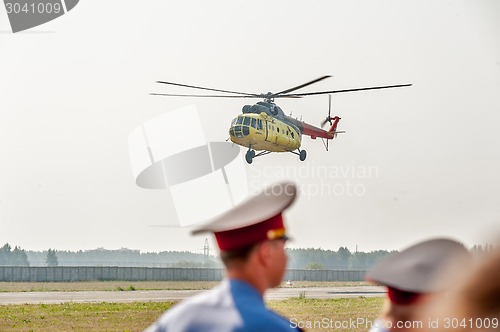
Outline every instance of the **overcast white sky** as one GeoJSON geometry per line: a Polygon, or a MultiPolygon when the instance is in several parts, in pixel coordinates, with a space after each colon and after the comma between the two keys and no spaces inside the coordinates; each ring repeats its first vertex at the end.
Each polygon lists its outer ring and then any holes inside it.
{"type": "MultiPolygon", "coordinates": [[[[296,239],[290,246],[335,249],[343,245],[352,250],[398,249],[432,236],[449,236],[473,246],[500,229],[500,3],[496,1],[254,1],[81,1],[71,12],[51,22],[22,33],[12,34],[4,7],[0,7],[0,245],[6,242],[27,249],[85,250],[100,247],[112,249],[124,247],[146,251],[180,250],[201,251],[205,237],[191,237],[187,228],[150,226],[178,224],[169,191],[141,189],[135,185],[128,154],[128,137],[134,128],[151,118],[182,106],[197,105],[209,141],[225,141],[229,123],[250,100],[211,100],[149,96],[149,92],[197,92],[155,85],[156,79],[247,92],[280,91],[329,73],[334,77],[302,90],[307,91],[412,83],[410,88],[338,94],[333,97],[333,113],[342,117],[339,128],[348,132],[338,137],[327,153],[320,140],[303,139],[309,157],[303,164],[292,154],[271,154],[247,166],[248,182],[253,187],[280,178],[294,178],[302,189],[302,196],[286,215],[291,235],[296,239]],[[348,187],[359,191],[349,196],[348,187]],[[336,188],[336,194],[324,188],[336,188]]],[[[318,96],[295,100],[277,100],[282,109],[317,126],[327,114],[327,96],[318,96]]]]}

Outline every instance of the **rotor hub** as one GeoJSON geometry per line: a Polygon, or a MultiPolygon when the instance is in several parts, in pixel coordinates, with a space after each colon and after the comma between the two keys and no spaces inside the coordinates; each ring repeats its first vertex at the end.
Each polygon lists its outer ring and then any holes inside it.
{"type": "Polygon", "coordinates": [[[261,94],[262,98],[263,97],[265,102],[272,103],[274,102],[274,94],[272,92],[268,92],[265,94],[261,94]]]}

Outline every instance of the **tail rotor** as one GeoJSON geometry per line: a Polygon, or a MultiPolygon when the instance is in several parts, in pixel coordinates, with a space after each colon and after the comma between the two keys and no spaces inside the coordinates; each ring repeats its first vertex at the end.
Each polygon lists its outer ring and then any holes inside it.
{"type": "Polygon", "coordinates": [[[328,94],[329,100],[328,116],[323,121],[321,124],[321,128],[325,128],[324,127],[328,122],[331,126],[332,124],[333,117],[332,119],[331,115],[331,94],[328,94]]]}
{"type": "Polygon", "coordinates": [[[331,128],[327,131],[333,136],[331,138],[327,139],[326,138],[326,143],[324,142],[325,147],[328,152],[328,150],[329,140],[332,139],[336,138],[338,133],[343,133],[346,131],[337,131],[337,125],[341,118],[337,116],[333,117],[331,117],[331,103],[332,97],[331,99],[331,94],[328,94],[329,99],[328,116],[323,120],[321,124],[321,128],[325,128],[324,127],[328,122],[331,128]]]}

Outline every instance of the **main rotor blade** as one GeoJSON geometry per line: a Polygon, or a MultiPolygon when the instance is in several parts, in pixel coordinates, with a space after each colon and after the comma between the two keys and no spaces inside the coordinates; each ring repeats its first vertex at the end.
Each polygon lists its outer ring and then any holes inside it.
{"type": "Polygon", "coordinates": [[[205,90],[211,91],[222,92],[227,93],[244,95],[251,96],[258,96],[255,94],[243,92],[239,92],[235,91],[225,90],[210,88],[195,86],[177,83],[162,81],[155,81],[158,83],[170,85],[185,87],[190,88],[205,90]]]}
{"type": "Polygon", "coordinates": [[[273,94],[276,96],[283,94],[287,94],[288,93],[302,88],[320,81],[325,79],[331,77],[330,75],[326,75],[309,82],[305,83],[295,87],[273,94]]]}
{"type": "Polygon", "coordinates": [[[276,98],[288,97],[295,96],[299,97],[304,96],[316,95],[327,94],[339,93],[350,92],[358,91],[371,90],[381,89],[392,88],[403,87],[412,86],[412,84],[403,84],[401,85],[382,86],[370,87],[358,88],[352,89],[338,90],[326,91],[316,92],[304,93],[279,95],[273,96],[276,98]]]}
{"type": "MultiPolygon", "coordinates": [[[[205,98],[209,97],[222,98],[262,98],[262,96],[256,95],[203,95],[183,94],[176,94],[156,93],[150,93],[150,95],[164,96],[183,97],[200,97],[205,98]]],[[[294,96],[290,98],[300,98],[294,96]]]]}

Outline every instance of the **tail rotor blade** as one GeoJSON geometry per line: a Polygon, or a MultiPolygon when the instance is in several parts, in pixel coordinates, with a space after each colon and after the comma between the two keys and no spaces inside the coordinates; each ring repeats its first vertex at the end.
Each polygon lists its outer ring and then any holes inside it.
{"type": "Polygon", "coordinates": [[[331,125],[332,124],[331,119],[332,121],[331,114],[331,99],[332,99],[330,94],[328,94],[329,104],[328,111],[328,115],[325,120],[321,123],[321,128],[323,128],[326,124],[328,121],[331,125]]]}
{"type": "Polygon", "coordinates": [[[328,94],[329,100],[329,104],[328,115],[329,119],[331,115],[331,98],[332,100],[331,94],[328,94]]]}

